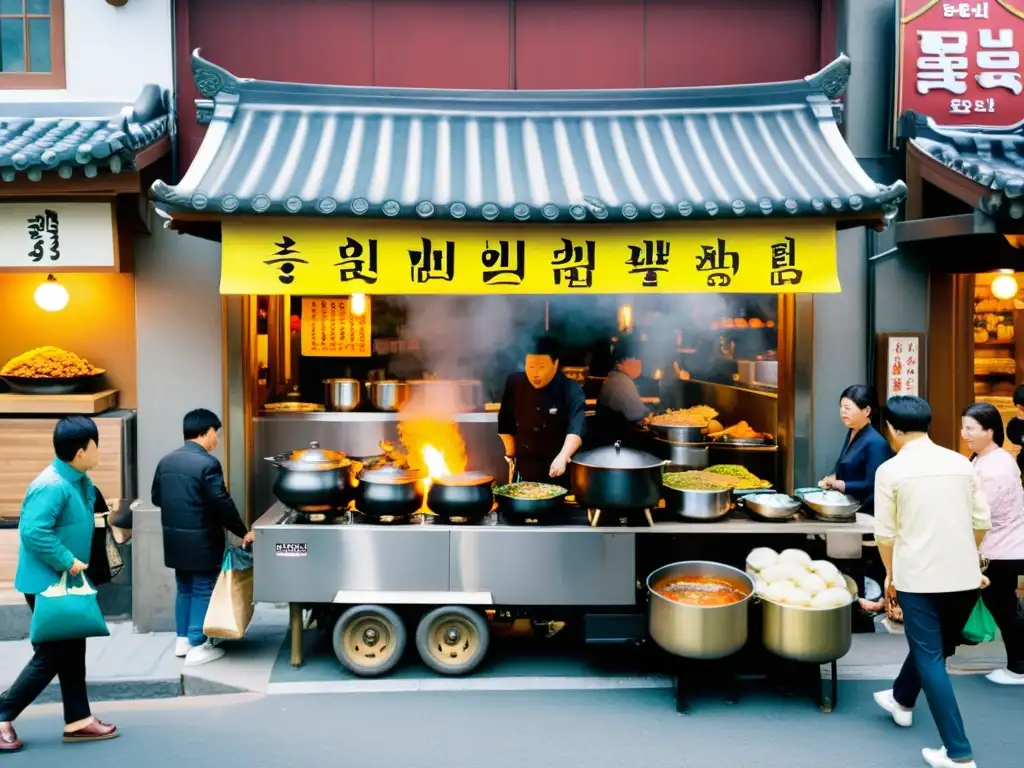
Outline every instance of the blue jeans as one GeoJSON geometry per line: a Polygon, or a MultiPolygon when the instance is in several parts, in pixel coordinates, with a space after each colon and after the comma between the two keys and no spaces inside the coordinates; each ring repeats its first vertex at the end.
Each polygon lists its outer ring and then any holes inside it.
{"type": "Polygon", "coordinates": [[[923,688],[924,693],[941,739],[949,757],[954,760],[970,760],[972,752],[945,663],[946,658],[953,655],[961,639],[963,629],[979,596],[979,590],[948,593],[909,593],[896,590],[903,613],[904,628],[910,651],[894,684],[894,700],[906,708],[912,708],[923,688]]]}
{"type": "Polygon", "coordinates": [[[203,644],[207,640],[202,630],[214,587],[221,571],[189,571],[175,570],[177,589],[175,609],[176,633],[177,637],[187,637],[191,645],[196,646],[203,644]]]}

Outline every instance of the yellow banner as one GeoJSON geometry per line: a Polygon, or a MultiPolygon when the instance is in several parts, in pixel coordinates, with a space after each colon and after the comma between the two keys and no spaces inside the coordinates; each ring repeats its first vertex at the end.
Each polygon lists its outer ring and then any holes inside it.
{"type": "Polygon", "coordinates": [[[402,295],[413,294],[708,293],[826,293],[839,291],[834,222],[802,220],[738,221],[620,225],[520,225],[358,220],[313,221],[282,218],[248,218],[223,221],[221,294],[288,294],[314,296],[358,293],[402,295]]]}
{"type": "Polygon", "coordinates": [[[347,297],[302,298],[301,333],[301,355],[308,356],[370,357],[371,353],[371,303],[363,299],[362,313],[356,314],[352,308],[352,301],[347,297]]]}

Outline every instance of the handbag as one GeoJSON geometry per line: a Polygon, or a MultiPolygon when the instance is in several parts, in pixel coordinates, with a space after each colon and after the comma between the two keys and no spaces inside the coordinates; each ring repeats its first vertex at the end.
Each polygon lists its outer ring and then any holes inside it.
{"type": "Polygon", "coordinates": [[[997,624],[981,598],[979,598],[972,611],[962,632],[963,637],[969,644],[979,644],[993,641],[997,633],[997,624]]]}
{"type": "Polygon", "coordinates": [[[124,566],[124,560],[119,549],[108,521],[103,526],[94,529],[89,562],[89,568],[93,584],[98,586],[109,583],[120,574],[124,566]]]}
{"type": "Polygon", "coordinates": [[[81,586],[68,586],[69,573],[64,571],[59,581],[37,595],[33,609],[29,636],[32,643],[45,643],[67,640],[109,636],[109,630],[98,603],[97,592],[83,573],[70,579],[81,579],[81,586]]]}

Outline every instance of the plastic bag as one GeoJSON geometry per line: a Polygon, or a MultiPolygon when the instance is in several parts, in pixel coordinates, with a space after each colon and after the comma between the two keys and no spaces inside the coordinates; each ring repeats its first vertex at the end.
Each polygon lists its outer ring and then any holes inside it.
{"type": "Polygon", "coordinates": [[[996,638],[997,632],[996,622],[982,600],[979,598],[968,619],[962,633],[964,638],[969,642],[975,644],[990,642],[996,638]]]}
{"type": "Polygon", "coordinates": [[[83,573],[69,579],[69,572],[64,572],[58,582],[36,596],[30,627],[30,640],[33,644],[85,638],[109,636],[109,630],[97,600],[97,592],[83,573]],[[80,586],[74,586],[74,581],[80,581],[80,586]]]}
{"type": "Polygon", "coordinates": [[[243,638],[252,619],[254,611],[253,598],[253,558],[251,553],[237,547],[229,547],[225,552],[221,573],[216,583],[205,619],[203,630],[204,634],[209,637],[234,640],[243,638]]]}

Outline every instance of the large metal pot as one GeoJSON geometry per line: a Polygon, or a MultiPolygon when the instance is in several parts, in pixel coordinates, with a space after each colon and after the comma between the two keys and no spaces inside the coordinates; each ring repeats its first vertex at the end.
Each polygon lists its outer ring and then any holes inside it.
{"type": "Polygon", "coordinates": [[[486,515],[493,508],[494,500],[492,488],[494,478],[479,472],[467,472],[461,474],[434,479],[427,493],[427,506],[431,512],[442,518],[473,519],[486,515]]]}
{"type": "Polygon", "coordinates": [[[708,443],[677,443],[659,438],[654,438],[653,449],[663,458],[668,460],[671,465],[683,469],[705,469],[710,465],[708,443]]]}
{"type": "Polygon", "coordinates": [[[714,521],[726,516],[732,508],[732,490],[728,488],[719,491],[709,490],[679,490],[666,485],[662,488],[665,500],[665,508],[681,519],[697,521],[714,521]]]}
{"type": "Polygon", "coordinates": [[[297,451],[268,458],[279,470],[273,489],[274,495],[288,507],[303,513],[328,513],[345,507],[352,498],[354,486],[352,471],[354,462],[341,452],[322,450],[317,442],[312,442],[309,449],[297,451]]]}
{"type": "Polygon", "coordinates": [[[455,380],[422,379],[408,381],[410,399],[417,408],[427,407],[439,412],[475,412],[483,409],[483,384],[477,380],[455,380]]]}
{"type": "Polygon", "coordinates": [[[611,446],[605,446],[578,454],[571,459],[571,484],[578,503],[589,509],[648,509],[656,507],[661,498],[661,478],[663,467],[669,463],[645,452],[623,447],[619,440],[611,446]]]}
{"type": "Polygon", "coordinates": [[[403,516],[415,513],[422,507],[423,493],[420,475],[409,470],[389,465],[377,469],[363,470],[357,478],[357,509],[363,514],[375,517],[392,516],[403,516]]]}
{"type": "Polygon", "coordinates": [[[753,590],[753,581],[746,573],[726,565],[704,561],[688,561],[666,565],[651,573],[646,582],[649,593],[649,633],[654,642],[670,654],[691,659],[719,659],[732,655],[744,646],[748,637],[748,607],[753,590]],[[748,595],[745,599],[731,605],[710,607],[684,604],[661,596],[656,591],[661,585],[686,577],[702,577],[722,580],[748,595]]]}
{"type": "Polygon", "coordinates": [[[366,385],[370,394],[370,400],[374,408],[381,411],[390,412],[399,411],[408,400],[410,395],[410,388],[408,383],[396,380],[380,380],[370,382],[366,385]]]}
{"type": "Polygon", "coordinates": [[[666,425],[655,423],[650,423],[649,428],[658,434],[661,438],[674,443],[699,443],[707,441],[708,427],[666,425]]]}
{"type": "Polygon", "coordinates": [[[780,657],[796,661],[819,664],[838,660],[849,652],[852,642],[852,603],[839,608],[817,609],[779,604],[762,599],[763,611],[763,643],[766,649],[780,657]]]}
{"type": "Polygon", "coordinates": [[[325,402],[328,410],[339,412],[350,412],[359,407],[362,397],[362,388],[360,382],[354,379],[344,378],[340,379],[324,379],[325,393],[325,402]]]}

